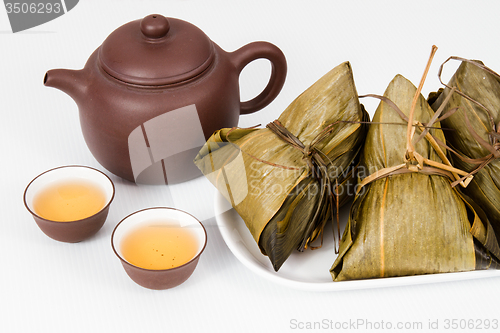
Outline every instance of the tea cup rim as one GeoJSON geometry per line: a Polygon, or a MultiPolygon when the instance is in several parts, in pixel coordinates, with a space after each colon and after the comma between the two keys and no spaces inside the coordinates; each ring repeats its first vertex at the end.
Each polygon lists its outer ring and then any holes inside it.
{"type": "Polygon", "coordinates": [[[29,212],[34,216],[44,221],[51,223],[78,223],[93,217],[105,210],[109,207],[114,199],[116,190],[113,182],[110,177],[103,172],[95,168],[88,166],[74,164],[76,165],[65,165],[52,168],[45,171],[39,174],[31,180],[25,188],[23,195],[23,199],[24,205],[29,212]],[[106,177],[110,184],[112,189],[111,196],[105,205],[97,212],[91,215],[77,220],[67,221],[62,222],[60,221],[56,221],[42,217],[29,207],[31,206],[27,202],[27,193],[31,185],[39,178],[45,174],[63,168],[85,168],[90,169],[101,174],[106,177]]]}
{"type": "Polygon", "coordinates": [[[141,209],[127,215],[115,226],[111,235],[111,244],[114,254],[119,258],[121,262],[140,270],[150,272],[162,272],[179,270],[188,265],[199,258],[204,251],[206,247],[208,236],[205,227],[201,221],[193,215],[187,212],[173,207],[161,206],[155,206],[141,209]],[[183,264],[172,268],[162,269],[149,269],[138,266],[131,263],[121,256],[116,249],[113,241],[114,239],[115,233],[120,224],[133,215],[140,213],[144,211],[152,210],[154,209],[165,209],[178,211],[191,217],[200,225],[204,233],[204,244],[195,256],[193,256],[190,260],[183,264]]]}

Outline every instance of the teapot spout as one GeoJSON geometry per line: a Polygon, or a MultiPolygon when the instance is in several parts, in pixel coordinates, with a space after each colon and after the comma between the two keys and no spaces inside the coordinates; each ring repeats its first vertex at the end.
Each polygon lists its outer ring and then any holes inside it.
{"type": "Polygon", "coordinates": [[[74,99],[77,103],[85,95],[86,87],[86,78],[82,70],[53,69],[48,71],[47,72],[44,77],[44,85],[50,87],[56,88],[64,92],[74,99]]]}

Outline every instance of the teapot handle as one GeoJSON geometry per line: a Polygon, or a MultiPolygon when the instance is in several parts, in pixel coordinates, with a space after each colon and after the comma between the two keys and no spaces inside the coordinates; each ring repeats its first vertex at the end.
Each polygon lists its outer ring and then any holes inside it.
{"type": "Polygon", "coordinates": [[[268,59],[271,63],[272,69],[270,79],[264,90],[254,98],[248,101],[240,102],[240,114],[247,114],[255,112],[263,108],[272,102],[277,96],[281,90],[285,81],[287,70],[287,66],[286,59],[282,51],[276,46],[267,42],[253,42],[242,47],[234,52],[230,53],[230,57],[232,62],[238,70],[238,76],[246,65],[255,60],[261,58],[268,59]]]}

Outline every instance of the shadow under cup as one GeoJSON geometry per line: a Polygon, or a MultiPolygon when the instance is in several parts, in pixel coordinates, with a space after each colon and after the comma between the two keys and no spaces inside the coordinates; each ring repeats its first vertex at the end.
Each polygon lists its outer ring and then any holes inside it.
{"type": "Polygon", "coordinates": [[[206,230],[200,221],[188,213],[173,208],[163,207],[154,207],[135,212],[128,216],[118,223],[114,230],[111,238],[112,248],[120,260],[126,272],[132,280],[141,286],[150,289],[161,290],[175,287],[186,281],[191,275],[197,266],[198,260],[205,248],[207,240],[206,230]],[[173,268],[156,270],[141,268],[131,263],[124,258],[121,247],[123,239],[142,226],[146,226],[159,221],[167,226],[187,228],[194,237],[196,241],[197,249],[196,253],[187,263],[173,268]]]}
{"type": "Polygon", "coordinates": [[[24,192],[24,204],[33,217],[40,229],[48,236],[53,239],[64,242],[74,243],[79,242],[92,236],[100,230],[106,220],[109,210],[110,205],[114,197],[115,189],[113,183],[109,177],[97,169],[84,166],[72,165],[70,166],[63,166],[46,171],[35,178],[29,183],[24,192]],[[42,217],[34,210],[34,202],[37,195],[40,191],[56,183],[62,183],[66,181],[83,181],[95,185],[101,192],[104,195],[105,201],[104,207],[99,211],[91,216],[77,220],[64,222],[60,221],[54,221],[42,217]]]}

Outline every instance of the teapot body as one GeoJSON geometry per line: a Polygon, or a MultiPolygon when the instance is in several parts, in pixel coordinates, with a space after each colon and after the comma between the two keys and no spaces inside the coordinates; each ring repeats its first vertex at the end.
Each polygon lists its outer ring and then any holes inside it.
{"type": "Polygon", "coordinates": [[[216,55],[213,64],[200,77],[173,85],[156,87],[144,87],[127,84],[103,73],[96,60],[98,49],[90,57],[84,69],[87,73],[87,82],[85,94],[82,101],[77,101],[83,135],[88,148],[100,164],[111,172],[127,180],[153,184],[177,183],[191,179],[201,175],[193,162],[197,152],[212,133],[221,128],[237,127],[240,111],[239,74],[223,50],[216,46],[216,55]],[[162,147],[156,147],[153,145],[167,145],[176,147],[173,156],[153,156],[151,151],[162,151],[162,147]],[[132,138],[131,133],[142,133],[144,138],[141,146],[141,134],[132,138]],[[172,133],[178,127],[183,127],[179,133],[172,133]],[[168,118],[168,113],[175,111],[176,115],[168,118]],[[141,170],[141,165],[145,167],[149,164],[148,170],[141,170]],[[134,148],[143,152],[130,152],[134,148]],[[139,164],[135,174],[133,166],[139,164]],[[150,123],[149,129],[144,125],[150,123]],[[186,119],[178,119],[184,115],[186,119]],[[143,171],[147,172],[141,177],[143,171]],[[158,125],[154,125],[155,119],[158,125]],[[130,141],[135,139],[136,143],[130,141]]]}

